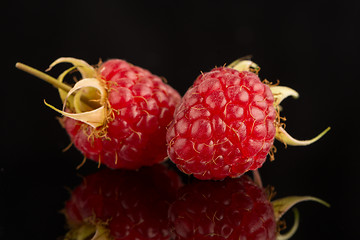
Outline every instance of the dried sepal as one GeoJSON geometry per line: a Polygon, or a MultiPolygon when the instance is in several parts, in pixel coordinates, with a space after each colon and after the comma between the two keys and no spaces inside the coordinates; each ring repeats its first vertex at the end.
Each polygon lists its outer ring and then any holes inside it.
{"type": "Polygon", "coordinates": [[[243,71],[248,71],[252,72],[256,74],[260,71],[260,67],[255,63],[253,61],[242,58],[236,60],[229,65],[227,66],[230,68],[232,68],[240,72],[243,71]]]}
{"type": "Polygon", "coordinates": [[[83,60],[70,57],[62,57],[60,58],[59,58],[52,63],[46,71],[47,71],[51,70],[54,66],[60,63],[70,63],[74,65],[80,73],[83,79],[84,78],[92,78],[96,76],[96,71],[93,67],[83,60]]]}
{"type": "MultiPolygon", "coordinates": [[[[20,63],[16,63],[16,67],[19,69],[29,73],[51,84],[59,89],[59,94],[63,103],[63,109],[60,110],[49,104],[44,101],[47,106],[67,117],[83,122],[95,128],[105,125],[106,120],[109,119],[108,112],[107,91],[105,85],[101,79],[98,79],[97,70],[84,61],[82,60],[69,57],[64,57],[56,60],[51,64],[47,71],[51,70],[54,66],[60,63],[67,62],[72,64],[75,66],[64,71],[57,79],[24,64],[20,63]],[[72,87],[64,83],[63,82],[64,77],[76,68],[81,74],[83,79],[78,82],[72,87]],[[66,109],[70,111],[65,111],[66,109]]],[[[106,128],[100,129],[99,133],[101,132],[106,128]]]]}
{"type": "Polygon", "coordinates": [[[317,141],[331,129],[330,127],[326,128],[325,130],[315,137],[309,140],[298,140],[289,135],[283,127],[279,126],[277,127],[276,128],[276,133],[275,138],[286,145],[295,146],[304,146],[309,145],[317,141]]]}
{"type": "Polygon", "coordinates": [[[277,106],[286,98],[290,96],[291,96],[294,98],[298,98],[299,96],[298,92],[293,89],[290,88],[285,86],[275,86],[269,85],[270,89],[274,97],[274,105],[277,106]]]}
{"type": "Polygon", "coordinates": [[[49,104],[45,102],[46,105],[56,111],[67,117],[80,121],[89,125],[95,128],[103,125],[106,119],[107,115],[106,102],[107,96],[107,92],[105,88],[98,79],[94,78],[86,78],[77,82],[72,89],[68,92],[63,104],[63,108],[64,109],[60,110],[49,104]],[[92,88],[96,89],[100,94],[100,98],[98,99],[99,103],[99,107],[95,109],[91,110],[81,101],[81,97],[83,93],[80,91],[85,90],[90,91],[94,94],[94,90],[88,90],[92,88]],[[74,98],[74,106],[76,110],[76,113],[70,113],[65,111],[67,99],[76,91],[78,91],[74,98]]]}
{"type": "Polygon", "coordinates": [[[99,92],[94,88],[85,88],[77,91],[74,96],[73,104],[73,108],[72,109],[76,112],[74,113],[79,113],[93,110],[101,106],[98,99],[100,98],[99,96],[99,92]],[[84,98],[86,95],[86,99],[89,104],[88,104],[84,102],[84,98]]]}
{"type": "Polygon", "coordinates": [[[44,101],[45,105],[65,116],[82,122],[87,124],[94,128],[96,128],[103,125],[105,120],[106,115],[106,111],[104,106],[94,110],[82,113],[70,113],[60,110],[44,101]]]}
{"type": "MultiPolygon", "coordinates": [[[[68,74],[76,68],[76,66],[74,66],[66,70],[62,73],[61,73],[57,79],[58,81],[62,83],[66,75],[68,74]]],[[[62,101],[63,104],[64,102],[68,92],[64,90],[59,88],[58,90],[59,92],[60,97],[62,101]]],[[[74,107],[73,105],[73,101],[67,101],[68,107],[72,109],[74,107]]]]}
{"type": "Polygon", "coordinates": [[[104,104],[106,101],[107,97],[107,93],[106,89],[102,83],[102,82],[95,78],[86,78],[77,82],[72,89],[68,92],[67,97],[69,96],[76,91],[80,89],[89,88],[94,88],[99,91],[100,95],[100,99],[99,100],[100,104],[104,104]]]}
{"type": "Polygon", "coordinates": [[[294,98],[298,98],[299,96],[298,92],[288,87],[282,86],[273,85],[269,85],[270,89],[271,90],[274,97],[274,105],[277,110],[278,117],[278,121],[276,124],[276,133],[275,138],[286,145],[295,146],[304,146],[309,145],[317,141],[330,130],[330,127],[329,127],[315,137],[309,140],[300,140],[293,138],[289,133],[288,134],[284,128],[284,124],[280,123],[280,120],[285,118],[281,118],[279,112],[280,106],[279,104],[286,98],[290,96],[294,98]]]}

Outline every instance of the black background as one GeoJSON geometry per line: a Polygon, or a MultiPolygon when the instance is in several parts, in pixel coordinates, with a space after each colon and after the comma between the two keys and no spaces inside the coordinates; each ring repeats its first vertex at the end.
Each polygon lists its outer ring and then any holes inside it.
{"type": "MultiPolygon", "coordinates": [[[[1,19],[2,43],[1,95],[2,103],[1,125],[0,192],[0,239],[55,239],[64,233],[64,218],[59,212],[69,195],[66,187],[72,188],[80,182],[79,175],[97,170],[97,165],[88,161],[84,167],[78,171],[74,168],[82,161],[82,156],[73,148],[63,154],[62,149],[69,145],[69,139],[56,120],[57,114],[42,103],[44,99],[57,106],[61,105],[55,89],[29,75],[15,69],[15,62],[20,61],[44,71],[51,62],[59,57],[68,56],[84,59],[91,64],[96,64],[100,59],[121,58],[167,78],[168,82],[183,94],[201,71],[208,71],[213,67],[225,64],[245,55],[253,54],[253,60],[261,66],[260,77],[296,89],[301,94],[298,100],[288,99],[283,104],[288,132],[300,139],[311,138],[330,125],[332,130],[322,139],[309,147],[286,147],[276,142],[278,150],[275,162],[266,162],[261,171],[264,183],[275,186],[279,197],[291,195],[310,195],[319,197],[332,204],[329,209],[316,203],[305,202],[298,206],[301,216],[300,227],[293,239],[354,239],[358,236],[360,183],[357,171],[360,167],[358,150],[359,144],[359,87],[357,74],[359,49],[358,24],[359,5],[348,1],[322,1],[279,3],[272,1],[105,1],[99,1],[3,1],[1,19]]],[[[65,68],[59,67],[49,73],[55,76],[65,68]]]]}

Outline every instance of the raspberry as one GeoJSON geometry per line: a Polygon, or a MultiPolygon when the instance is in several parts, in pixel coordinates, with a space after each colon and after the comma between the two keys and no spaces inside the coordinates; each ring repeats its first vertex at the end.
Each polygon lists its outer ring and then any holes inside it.
{"type": "Polygon", "coordinates": [[[274,211],[272,205],[263,189],[257,186],[249,177],[245,175],[235,179],[228,178],[223,181],[196,181],[183,187],[178,193],[177,198],[170,207],[169,212],[170,225],[176,240],[190,240],[194,239],[198,240],[209,239],[243,239],[272,240],[276,239],[277,227],[274,211]]]}
{"type": "Polygon", "coordinates": [[[178,175],[174,171],[167,169],[164,165],[158,164],[154,166],[143,168],[136,172],[129,170],[111,170],[106,168],[84,178],[82,183],[72,191],[70,199],[66,203],[64,211],[69,229],[65,239],[100,239],[95,237],[103,235],[101,239],[144,239],[165,240],[170,239],[170,233],[168,227],[168,219],[167,215],[169,204],[175,200],[177,190],[182,184],[178,175]]]}
{"type": "Polygon", "coordinates": [[[86,159],[91,159],[112,168],[136,169],[142,166],[148,166],[161,162],[167,157],[166,148],[166,127],[172,119],[173,113],[181,98],[178,92],[163,82],[161,78],[142,68],[132,65],[124,60],[116,59],[109,60],[94,68],[81,60],[70,58],[59,58],[50,67],[62,62],[71,62],[74,66],[60,75],[58,79],[52,79],[47,75],[22,64],[16,64],[19,68],[50,82],[60,88],[60,95],[64,103],[64,111],[58,110],[48,104],[47,105],[65,116],[61,122],[74,144],[82,153],[86,159]],[[77,82],[73,88],[62,83],[64,76],[75,68],[80,72],[83,79],[77,82]]]}
{"type": "Polygon", "coordinates": [[[181,102],[175,111],[174,118],[167,131],[168,155],[181,171],[187,174],[192,174],[199,179],[222,179],[226,177],[237,177],[250,170],[255,170],[261,167],[265,161],[268,154],[272,154],[273,143],[275,138],[288,145],[307,145],[316,141],[327,132],[329,128],[311,140],[300,141],[293,138],[284,130],[279,113],[279,103],[288,96],[298,97],[298,93],[289,87],[275,86],[261,81],[257,75],[259,68],[256,64],[250,61],[243,61],[236,61],[228,67],[213,68],[210,72],[201,74],[195,81],[193,85],[184,95],[181,102]]]}
{"type": "Polygon", "coordinates": [[[199,76],[192,87],[185,94],[180,105],[175,112],[173,121],[169,127],[167,135],[168,151],[171,160],[182,170],[186,173],[191,173],[199,179],[222,179],[227,176],[236,177],[247,171],[259,168],[263,163],[273,143],[276,131],[275,126],[276,112],[273,105],[274,99],[269,87],[261,82],[256,74],[246,71],[241,71],[221,66],[199,76]]]}

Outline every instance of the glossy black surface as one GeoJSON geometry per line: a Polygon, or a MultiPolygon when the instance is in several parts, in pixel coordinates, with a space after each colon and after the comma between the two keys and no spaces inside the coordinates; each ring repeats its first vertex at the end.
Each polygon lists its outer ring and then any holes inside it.
{"type": "Polygon", "coordinates": [[[279,197],[291,195],[314,195],[327,201],[333,206],[329,209],[313,203],[305,203],[299,206],[301,220],[299,229],[293,239],[354,239],[358,234],[356,227],[360,212],[356,205],[360,196],[358,170],[360,166],[358,159],[359,128],[358,119],[358,58],[359,54],[358,19],[359,8],[350,1],[340,3],[317,2],[307,3],[301,2],[282,4],[269,1],[228,1],[192,1],[188,3],[180,1],[87,1],[4,1],[2,8],[1,21],[2,39],[1,116],[0,205],[0,239],[55,239],[64,234],[64,217],[58,212],[64,207],[63,203],[69,196],[67,188],[72,188],[81,182],[80,176],[97,171],[97,165],[89,161],[79,172],[75,169],[83,157],[73,148],[63,154],[62,149],[69,145],[69,139],[56,120],[57,114],[42,103],[44,98],[50,103],[61,105],[56,90],[45,83],[15,69],[15,62],[20,61],[42,70],[58,57],[69,56],[80,58],[92,63],[97,63],[99,59],[122,58],[167,78],[168,82],[183,94],[200,72],[228,63],[243,55],[253,54],[253,60],[261,66],[260,77],[292,87],[301,94],[298,100],[289,99],[284,102],[284,114],[287,118],[287,130],[300,139],[313,137],[328,126],[333,128],[322,140],[308,147],[285,147],[277,142],[278,151],[274,162],[267,161],[261,171],[264,183],[275,186],[279,197]]]}

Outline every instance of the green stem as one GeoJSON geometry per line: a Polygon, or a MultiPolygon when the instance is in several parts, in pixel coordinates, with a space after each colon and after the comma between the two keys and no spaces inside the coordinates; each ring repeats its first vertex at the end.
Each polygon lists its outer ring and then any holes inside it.
{"type": "Polygon", "coordinates": [[[32,75],[49,83],[55,87],[63,90],[67,92],[68,92],[71,90],[71,86],[68,85],[64,83],[60,82],[56,79],[51,76],[40,71],[36,69],[22,63],[18,62],[15,66],[20,70],[21,70],[32,75]]]}
{"type": "MultiPolygon", "coordinates": [[[[49,83],[55,87],[59,89],[61,89],[67,92],[69,92],[72,88],[72,87],[66,84],[59,81],[55,78],[47,74],[29,66],[19,62],[17,62],[15,66],[20,70],[21,70],[32,75],[49,83]]],[[[83,94],[81,97],[81,101],[90,108],[94,109],[98,108],[98,104],[96,102],[92,101],[85,96],[83,94]]]]}

